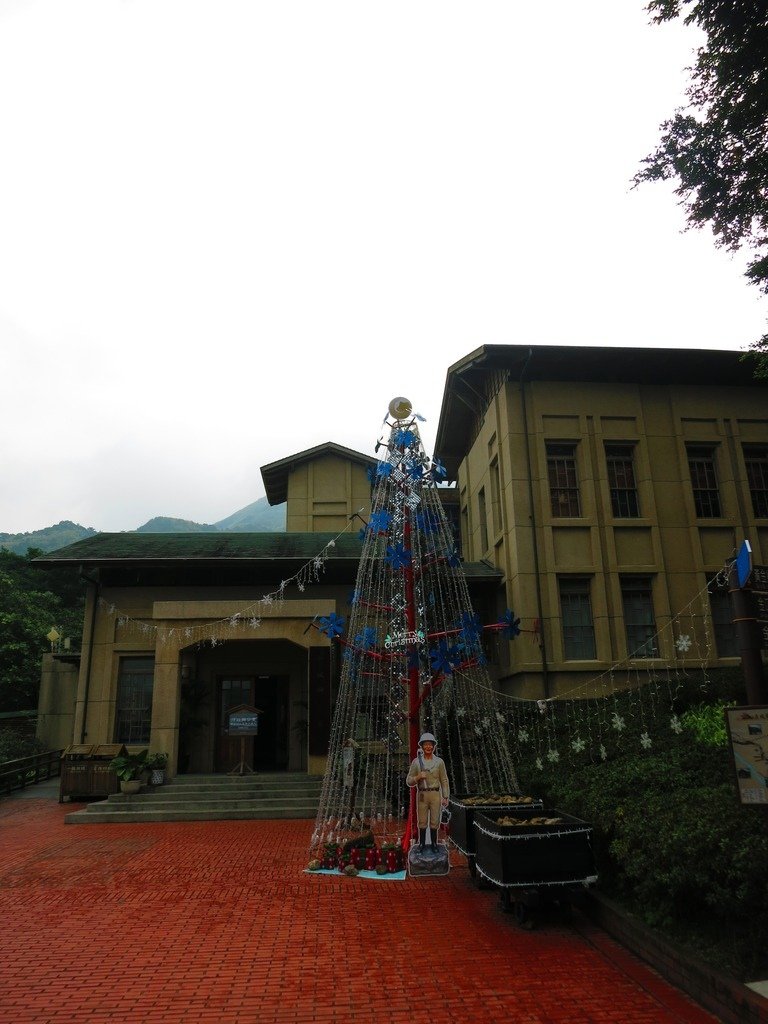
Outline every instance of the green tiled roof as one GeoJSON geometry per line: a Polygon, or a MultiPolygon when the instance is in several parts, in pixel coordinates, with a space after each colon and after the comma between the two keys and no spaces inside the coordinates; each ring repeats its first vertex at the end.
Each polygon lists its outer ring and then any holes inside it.
{"type": "Polygon", "coordinates": [[[106,564],[132,562],[172,562],[186,560],[198,561],[288,559],[307,561],[319,554],[329,542],[336,541],[330,553],[334,559],[360,559],[362,546],[356,532],[339,536],[332,533],[285,533],[281,532],[257,533],[171,533],[165,534],[101,533],[74,543],[35,560],[41,567],[61,567],[66,564],[106,564]]]}
{"type": "MultiPolygon", "coordinates": [[[[330,561],[359,562],[362,544],[356,532],[339,536],[332,533],[234,533],[180,533],[176,534],[100,533],[84,539],[35,559],[33,563],[43,568],[63,568],[69,566],[108,566],[138,564],[218,563],[224,561],[264,561],[275,560],[307,562],[321,553],[332,540],[335,545],[327,552],[330,561]]],[[[490,580],[502,577],[500,571],[487,562],[463,563],[464,574],[469,578],[490,580]]]]}

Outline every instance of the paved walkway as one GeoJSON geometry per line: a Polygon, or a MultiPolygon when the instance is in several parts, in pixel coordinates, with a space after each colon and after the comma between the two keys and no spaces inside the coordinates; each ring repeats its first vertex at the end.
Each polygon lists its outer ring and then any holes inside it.
{"type": "Polygon", "coordinates": [[[0,801],[0,1020],[12,1024],[176,1024],[351,1024],[358,1021],[376,1024],[575,1024],[583,1022],[710,1024],[715,1020],[577,915],[574,928],[547,921],[532,932],[522,930],[499,907],[496,893],[477,888],[463,865],[441,880],[378,881],[303,874],[312,821],[272,821],[64,826],[63,817],[72,805],[59,805],[50,794],[0,801]]]}

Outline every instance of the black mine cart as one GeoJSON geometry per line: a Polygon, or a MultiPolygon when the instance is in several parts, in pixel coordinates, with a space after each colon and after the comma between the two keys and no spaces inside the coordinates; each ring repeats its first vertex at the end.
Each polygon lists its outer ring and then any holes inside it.
{"type": "Polygon", "coordinates": [[[479,796],[468,794],[452,796],[449,801],[449,808],[451,812],[450,827],[450,841],[467,858],[470,874],[475,878],[475,839],[474,820],[477,813],[489,815],[511,813],[515,810],[523,808],[542,810],[544,804],[538,799],[517,794],[479,796]]]}
{"type": "Polygon", "coordinates": [[[530,910],[546,903],[556,903],[567,912],[574,903],[581,903],[588,887],[597,880],[592,845],[592,827],[586,822],[555,810],[518,808],[503,813],[476,813],[474,823],[477,873],[500,890],[502,902],[506,910],[512,910],[520,923],[525,921],[530,910]]]}

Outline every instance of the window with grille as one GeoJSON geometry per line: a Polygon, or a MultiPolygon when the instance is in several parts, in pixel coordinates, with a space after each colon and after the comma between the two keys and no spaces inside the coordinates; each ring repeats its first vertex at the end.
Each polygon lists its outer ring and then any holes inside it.
{"type": "Polygon", "coordinates": [[[478,512],[481,550],[479,554],[483,555],[487,550],[489,545],[488,536],[487,507],[485,489],[481,487],[478,493],[478,512]]]}
{"type": "Polygon", "coordinates": [[[605,448],[606,454],[608,478],[613,516],[617,518],[638,518],[640,514],[634,467],[634,446],[630,444],[606,444],[605,448]]]}
{"type": "Polygon", "coordinates": [[[567,443],[547,443],[546,447],[547,463],[551,503],[552,517],[581,517],[576,460],[576,445],[567,443]]]}
{"type": "Polygon", "coordinates": [[[659,656],[653,607],[651,579],[646,577],[633,577],[627,576],[620,579],[628,654],[629,658],[655,658],[659,656]]]}
{"type": "Polygon", "coordinates": [[[696,516],[700,518],[719,518],[722,514],[718,486],[715,457],[716,453],[716,447],[711,445],[687,445],[687,451],[689,468],[691,479],[696,516]]]}
{"type": "Polygon", "coordinates": [[[734,657],[738,655],[729,594],[726,586],[714,581],[709,584],[709,595],[712,625],[717,653],[718,657],[734,657]]]}
{"type": "Polygon", "coordinates": [[[768,518],[768,446],[756,445],[744,445],[743,449],[748,483],[753,507],[753,513],[756,518],[768,518]]]}
{"type": "Polygon", "coordinates": [[[121,659],[119,672],[116,717],[115,738],[117,742],[129,744],[148,743],[150,738],[154,668],[154,657],[127,657],[121,659]]]}
{"type": "Polygon", "coordinates": [[[565,660],[587,660],[596,658],[595,641],[590,598],[590,578],[564,578],[559,579],[560,602],[564,654],[565,660]]]}

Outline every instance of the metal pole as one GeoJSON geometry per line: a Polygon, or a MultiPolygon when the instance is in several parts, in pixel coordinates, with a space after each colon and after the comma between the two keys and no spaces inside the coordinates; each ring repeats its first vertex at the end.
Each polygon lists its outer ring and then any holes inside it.
{"type": "Polygon", "coordinates": [[[729,589],[732,619],[735,628],[737,647],[741,660],[746,687],[747,704],[752,705],[762,705],[768,703],[768,695],[762,658],[762,644],[760,631],[755,612],[754,599],[750,590],[739,585],[737,567],[734,561],[729,570],[729,589]]]}

